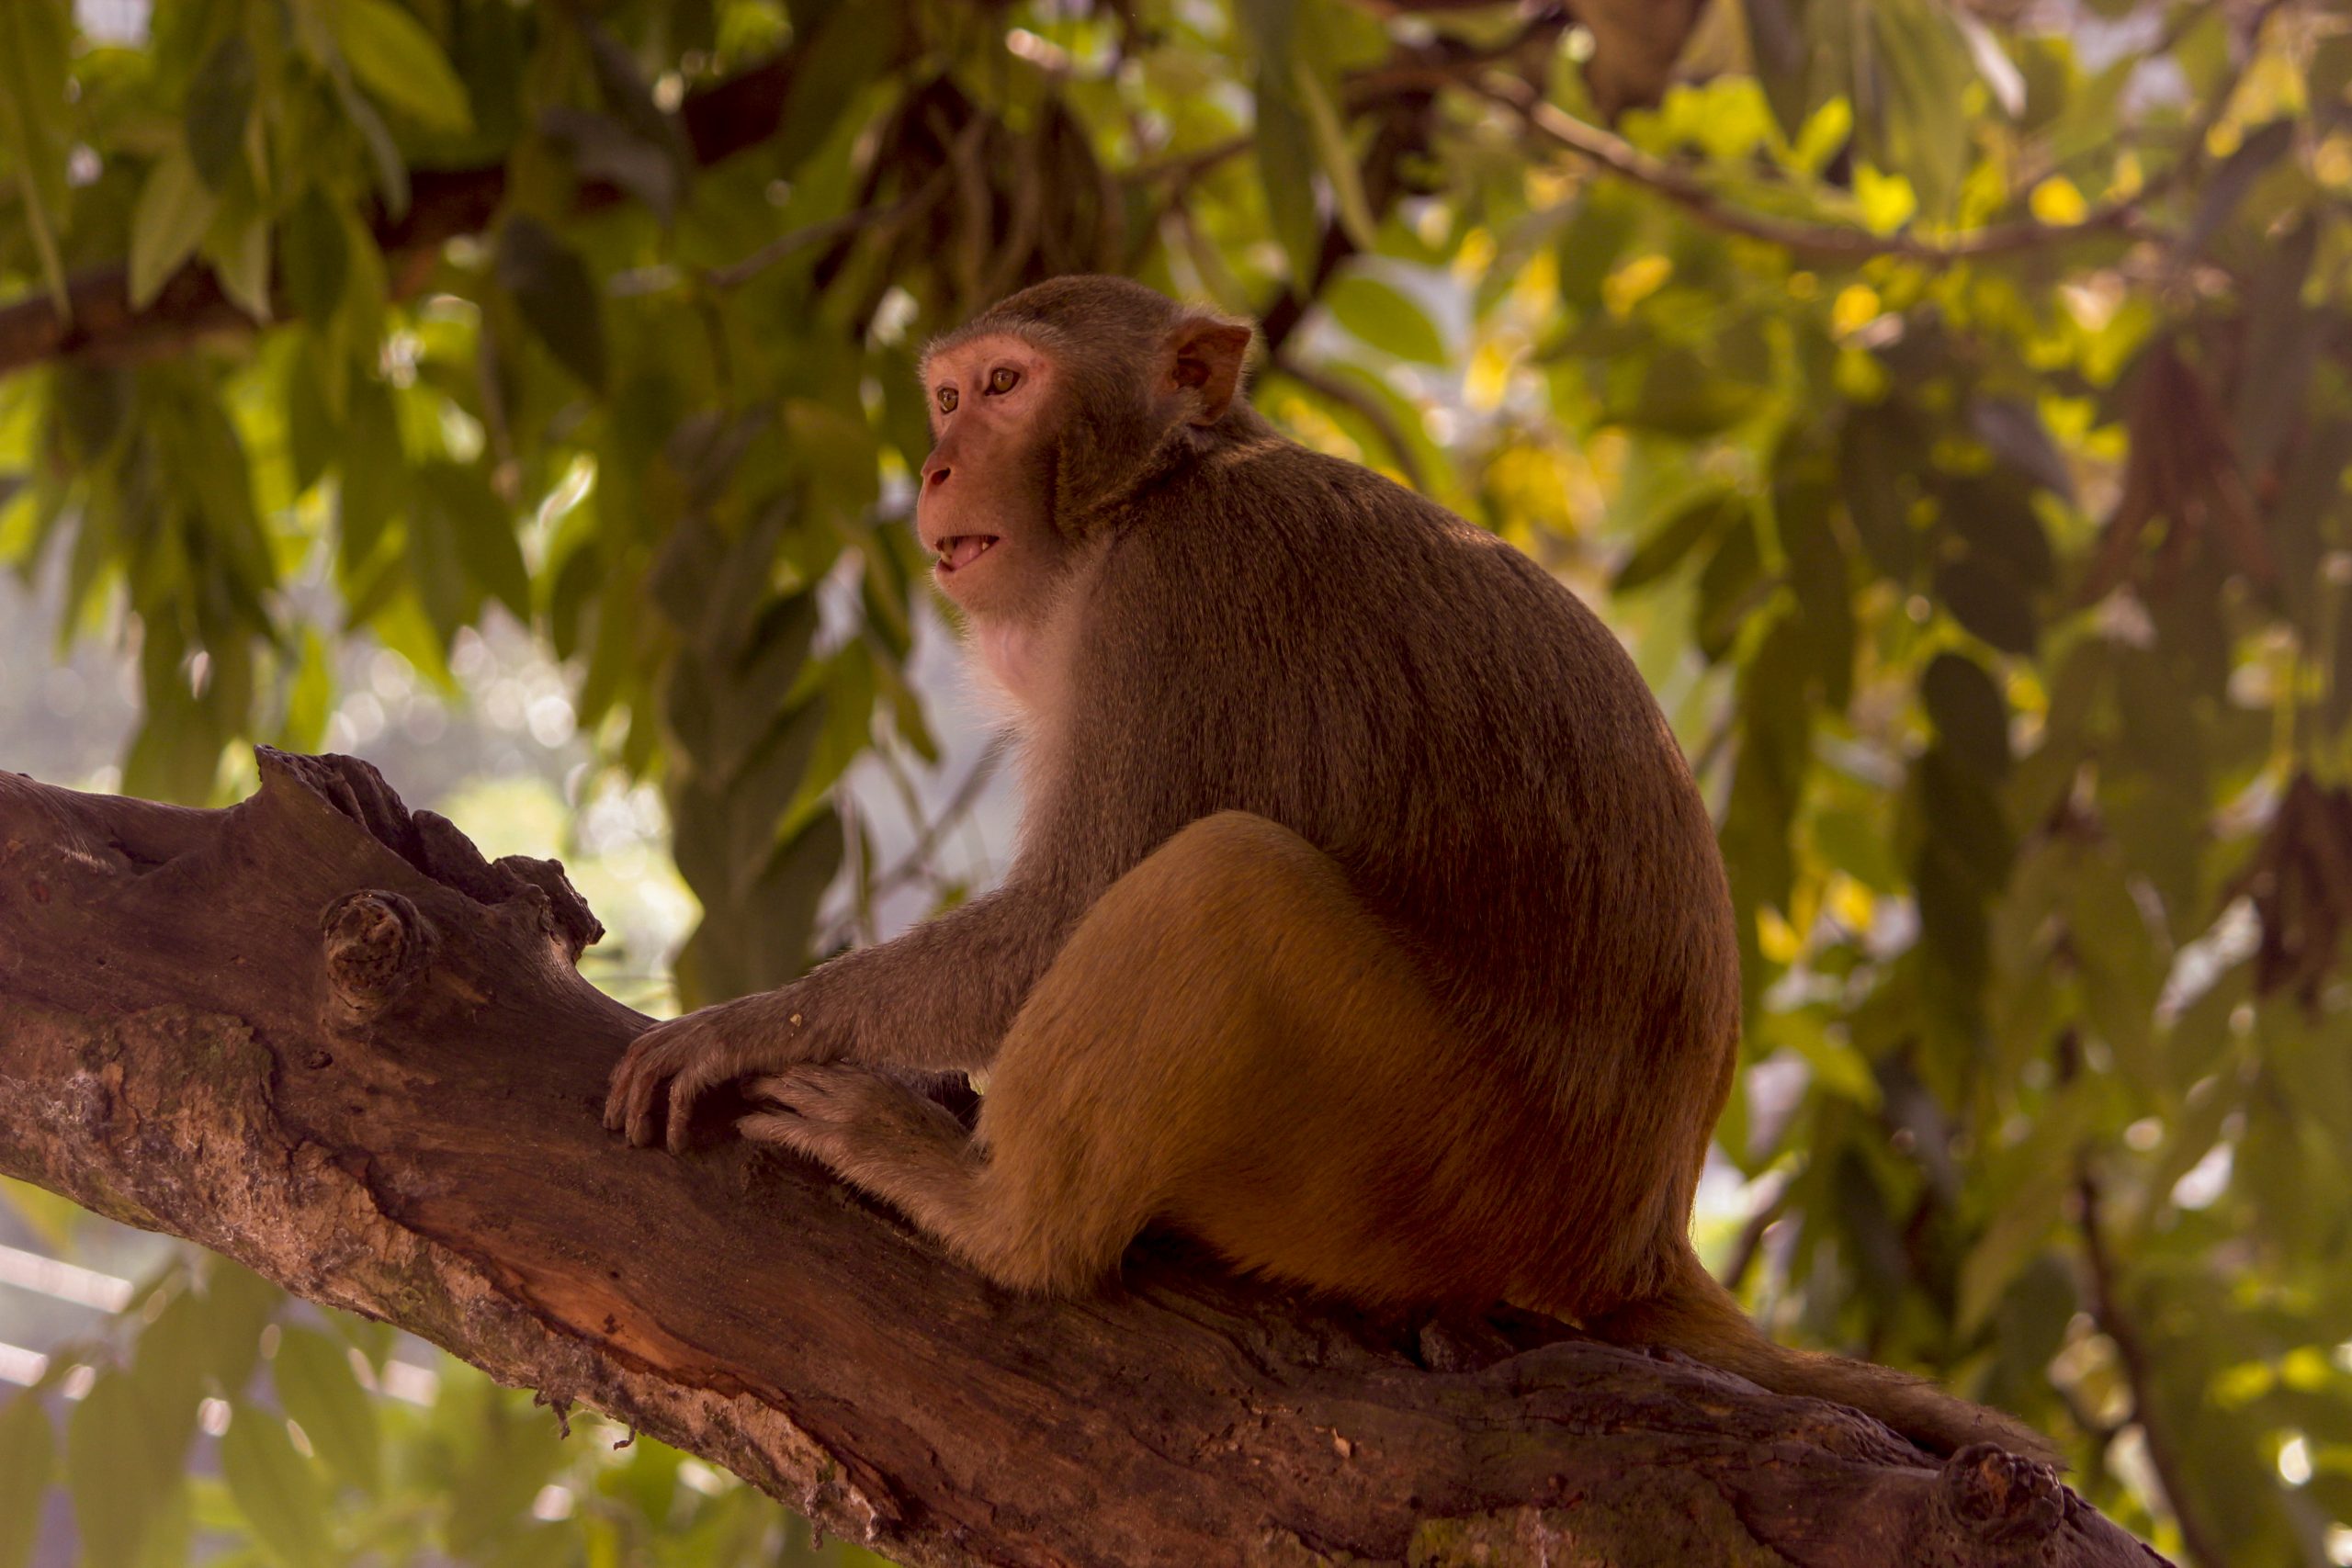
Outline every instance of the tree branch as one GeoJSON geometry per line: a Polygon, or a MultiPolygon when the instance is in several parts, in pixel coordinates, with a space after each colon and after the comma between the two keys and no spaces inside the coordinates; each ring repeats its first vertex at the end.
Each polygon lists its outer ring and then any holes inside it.
{"type": "Polygon", "coordinates": [[[1890,255],[1935,265],[2009,254],[2136,230],[2148,189],[2093,207],[2076,222],[2058,226],[2033,220],[1991,225],[1940,240],[1928,240],[1905,232],[1880,234],[1860,228],[1787,220],[1727,204],[1693,169],[1644,151],[1612,132],[1566,114],[1521,80],[1491,77],[1470,85],[1474,91],[1514,111],[1534,131],[1610,173],[1655,191],[1713,227],[1781,246],[1801,255],[1844,262],[1890,255]]]}
{"type": "MultiPolygon", "coordinates": [[[[46,293],[0,307],[0,377],[43,363],[70,358],[116,365],[171,355],[209,335],[249,331],[255,323],[225,296],[209,265],[194,261],[176,272],[146,307],[133,310],[129,299],[127,265],[114,263],[76,273],[67,283],[68,313],[61,314],[46,293]]],[[[401,216],[379,215],[372,231],[396,277],[402,259],[425,254],[457,236],[479,232],[492,220],[505,195],[506,171],[503,164],[460,170],[414,172],[409,207],[401,216]]],[[[794,61],[788,52],[689,96],[678,113],[685,143],[697,164],[710,165],[772,137],[779,128],[794,61]]],[[[621,201],[623,193],[602,182],[588,182],[578,193],[581,208],[591,210],[621,201]]]]}
{"type": "Polygon", "coordinates": [[[2096,1568],[2146,1562],[2140,1547],[2034,1464],[1978,1448],[1939,1468],[1869,1419],[1826,1403],[1780,1398],[1697,1364],[1606,1348],[1523,1315],[1410,1324],[1321,1310],[1224,1275],[1170,1241],[1138,1247],[1121,1287],[1069,1303],[1011,1297],[984,1283],[813,1168],[726,1141],[684,1159],[618,1146],[598,1121],[605,1072],[645,1020],[587,987],[572,962],[598,928],[552,862],[484,861],[446,820],[406,809],[366,764],[262,751],[260,792],[233,809],[203,812],[70,792],[0,773],[0,1168],[120,1219],[223,1250],[300,1294],[414,1329],[505,1382],[585,1404],[724,1465],[834,1530],[915,1564],[1535,1563],[2041,1564],[2096,1568]]]}
{"type": "Polygon", "coordinates": [[[2154,1406],[2154,1368],[2135,1325],[2121,1309],[2115,1267],[2105,1240],[2100,1190],[2086,1158],[2077,1161],[2076,1190],[2092,1320],[2113,1344],[2132,1399],[2132,1419],[2141,1427],[2149,1460],[2190,1558],[2200,1568],[2220,1568],[2229,1561],[2186,1489],[2186,1473],[2163,1417],[2154,1406]]]}
{"type": "Polygon", "coordinates": [[[1390,450],[1400,472],[1412,490],[1427,491],[1426,480],[1416,453],[1387,409],[1360,389],[1300,361],[1296,355],[1284,352],[1274,356],[1272,368],[1329,400],[1343,405],[1362,417],[1378,434],[1390,450]]]}

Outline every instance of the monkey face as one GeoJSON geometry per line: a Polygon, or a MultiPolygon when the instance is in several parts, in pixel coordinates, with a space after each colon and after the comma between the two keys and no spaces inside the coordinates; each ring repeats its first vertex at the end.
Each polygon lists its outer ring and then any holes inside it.
{"type": "Polygon", "coordinates": [[[933,579],[947,596],[973,615],[1013,614],[1048,589],[1065,549],[1052,519],[1050,479],[1062,387],[1056,362],[1041,347],[1017,333],[1001,333],[951,344],[926,360],[924,376],[934,444],[922,468],[915,518],[920,538],[934,558],[933,579]]]}

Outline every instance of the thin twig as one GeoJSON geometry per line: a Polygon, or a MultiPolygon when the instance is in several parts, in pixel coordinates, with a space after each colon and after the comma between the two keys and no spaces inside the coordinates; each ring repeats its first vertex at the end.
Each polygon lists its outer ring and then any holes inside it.
{"type": "MultiPolygon", "coordinates": [[[[942,838],[969,812],[1001,762],[1005,749],[1001,742],[991,742],[966,774],[944,807],[923,828],[913,845],[888,869],[872,880],[865,891],[865,902],[876,902],[922,876],[942,838]]],[[[832,952],[841,946],[846,933],[843,921],[835,923],[814,945],[816,952],[832,952]]]]}
{"type": "Polygon", "coordinates": [[[1937,242],[1901,232],[1882,235],[1859,228],[1790,220],[1729,205],[1690,166],[1645,152],[1614,133],[1567,115],[1522,81],[1489,80],[1470,84],[1470,89],[1519,114],[1526,124],[1548,139],[1611,173],[1656,191],[1713,227],[1769,243],[1804,255],[1850,262],[1888,255],[1938,265],[2032,249],[2137,228],[2141,207],[2154,186],[2095,206],[2076,223],[2055,225],[2030,220],[1992,225],[1937,242]]]}
{"type": "Polygon", "coordinates": [[[878,220],[887,222],[927,193],[921,191],[894,204],[864,207],[791,230],[740,259],[703,274],[703,281],[721,290],[736,288],[800,251],[826,243],[878,220]]]}
{"type": "Polygon", "coordinates": [[[1343,404],[1366,421],[1391,450],[1408,483],[1416,491],[1427,491],[1426,477],[1404,433],[1385,407],[1362,389],[1301,363],[1294,355],[1275,355],[1272,368],[1328,400],[1343,404]]]}
{"type": "Polygon", "coordinates": [[[1767,1233],[1782,1214],[1795,1188],[1793,1181],[1782,1180],[1766,1201],[1757,1206],[1744,1224],[1719,1277],[1724,1287],[1736,1292],[1744,1286],[1747,1274],[1761,1253],[1767,1233]]]}
{"type": "Polygon", "coordinates": [[[2077,1159],[2076,1189],[2080,1210],[2077,1221],[2083,1240],[2093,1321],[2113,1344],[2132,1397],[2132,1416],[2143,1433],[2150,1465],[2165,1495],[2186,1549],[2199,1568],[2219,1568],[2229,1560],[2219,1548],[2212,1529],[2189,1503],[2181,1460],[2161,1418],[2155,1415],[2151,1392],[2154,1382],[2153,1363],[2135,1326],[2121,1310],[2114,1265],[2103,1235],[2100,1215],[2100,1193],[2086,1159],[2077,1159]]]}

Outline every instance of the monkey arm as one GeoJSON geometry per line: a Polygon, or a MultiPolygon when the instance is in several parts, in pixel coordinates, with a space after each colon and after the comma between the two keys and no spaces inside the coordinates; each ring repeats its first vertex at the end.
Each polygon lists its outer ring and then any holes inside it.
{"type": "Polygon", "coordinates": [[[1014,882],[920,925],[889,942],[846,953],[775,995],[794,997],[828,1019],[838,1019],[842,1032],[831,1059],[934,1070],[978,1068],[988,1066],[1031,987],[1050,964],[1084,906],[1056,895],[1043,882],[1014,882]]]}
{"type": "Polygon", "coordinates": [[[933,1070],[983,1066],[989,1062],[1034,982],[1045,970],[1084,906],[1063,878],[1020,879],[887,942],[843,955],[785,987],[703,1009],[639,1034],[612,1076],[605,1124],[642,1145],[664,1134],[673,1152],[685,1149],[695,1102],[721,1084],[803,1064],[842,1061],[933,1070]]]}

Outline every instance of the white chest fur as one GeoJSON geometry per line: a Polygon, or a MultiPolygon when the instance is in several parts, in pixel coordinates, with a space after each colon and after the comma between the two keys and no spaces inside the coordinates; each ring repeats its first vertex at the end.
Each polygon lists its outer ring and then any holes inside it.
{"type": "Polygon", "coordinates": [[[967,666],[983,695],[1019,735],[1032,741],[1057,734],[1072,694],[1072,673],[1082,633],[1082,609],[1089,598],[1097,561],[1086,561],[1076,567],[1063,581],[1061,588],[1039,613],[1006,617],[976,618],[966,626],[967,666]]]}
{"type": "Polygon", "coordinates": [[[973,625],[967,638],[967,654],[977,678],[1023,728],[1035,720],[1043,705],[1046,678],[1044,644],[1050,635],[1047,625],[1026,621],[990,621],[973,625]]]}

